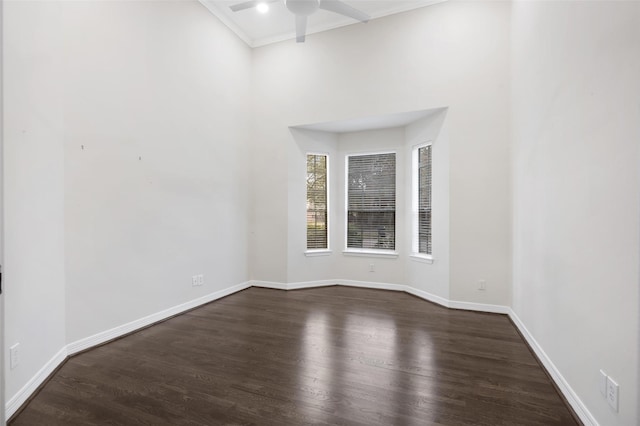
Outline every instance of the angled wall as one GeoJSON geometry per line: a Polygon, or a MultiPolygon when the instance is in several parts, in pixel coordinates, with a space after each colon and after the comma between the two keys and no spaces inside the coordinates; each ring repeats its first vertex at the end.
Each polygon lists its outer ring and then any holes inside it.
{"type": "Polygon", "coordinates": [[[248,240],[248,126],[251,50],[197,2],[97,2],[65,3],[65,24],[60,30],[65,36],[66,92],[65,103],[65,206],[67,294],[67,335],[69,343],[248,280],[247,248],[248,240]],[[192,287],[191,276],[204,274],[204,286],[192,287]]]}
{"type": "MultiPolygon", "coordinates": [[[[306,279],[296,271],[317,269],[331,261],[322,257],[305,258],[302,252],[290,253],[292,239],[298,238],[295,247],[304,247],[304,235],[291,235],[289,209],[303,206],[298,190],[291,192],[293,176],[288,173],[293,139],[288,127],[316,123],[322,123],[436,108],[448,107],[447,118],[450,236],[449,265],[450,299],[488,304],[508,305],[510,301],[510,178],[508,133],[509,101],[509,22],[510,4],[506,2],[447,2],[417,10],[309,36],[303,45],[289,41],[253,49],[253,138],[256,142],[252,150],[254,175],[252,216],[252,279],[284,283],[306,279]],[[487,291],[476,290],[480,279],[487,280],[487,291]]],[[[398,264],[385,260],[378,264],[375,275],[380,278],[397,276],[398,265],[404,271],[404,260],[398,259],[398,264]]],[[[359,271],[349,271],[350,279],[370,280],[368,261],[348,259],[359,271]]],[[[343,242],[338,240],[332,256],[342,256],[343,242]]],[[[413,273],[412,282],[419,283],[420,277],[413,273]]],[[[404,239],[404,251],[411,245],[404,239]]]]}
{"type": "Polygon", "coordinates": [[[640,2],[534,2],[520,1],[513,4],[512,39],[514,222],[514,285],[513,310],[590,413],[591,421],[604,425],[637,425],[639,389],[638,360],[639,347],[640,193],[640,108],[640,2]],[[619,413],[612,409],[599,391],[600,368],[619,384],[619,413]]]}
{"type": "Polygon", "coordinates": [[[42,2],[4,2],[3,30],[4,142],[3,174],[4,196],[4,235],[5,261],[3,265],[3,285],[5,293],[5,354],[9,347],[19,343],[19,365],[12,369],[6,356],[4,368],[7,399],[12,399],[66,344],[65,317],[64,224],[64,116],[63,110],[64,72],[61,56],[61,12],[58,4],[42,2]]]}
{"type": "Polygon", "coordinates": [[[4,1],[4,160],[6,271],[6,348],[20,343],[20,364],[13,370],[5,359],[7,408],[10,416],[68,353],[68,344],[75,344],[129,324],[136,324],[173,308],[204,299],[248,280],[249,199],[248,144],[251,50],[198,2],[4,1]],[[192,275],[204,274],[204,286],[192,287],[192,275]]]}
{"type": "MultiPolygon", "coordinates": [[[[251,50],[196,2],[38,2],[4,1],[4,152],[6,296],[5,347],[21,343],[21,364],[11,371],[5,358],[6,397],[19,405],[75,343],[133,324],[235,287],[249,280],[283,283],[332,279],[400,284],[449,300],[513,308],[514,314],[594,425],[638,424],[638,305],[640,212],[638,76],[640,72],[640,12],[638,2],[450,2],[310,36],[302,46],[291,41],[251,50]],[[342,258],[342,231],[337,227],[331,256],[304,257],[304,234],[298,235],[304,199],[300,157],[319,140],[336,157],[331,166],[337,177],[345,151],[401,147],[431,136],[419,125],[342,135],[291,131],[292,126],[447,107],[446,117],[436,137],[444,163],[433,165],[448,183],[439,195],[446,206],[446,226],[434,244],[440,244],[434,264],[419,264],[405,258],[376,260],[375,278],[371,278],[368,258],[342,258]],[[598,392],[598,369],[603,369],[620,384],[620,413],[613,411],[598,392]],[[205,286],[191,287],[191,275],[205,274],[205,286]],[[477,291],[478,280],[486,280],[487,291],[477,291]]],[[[341,183],[334,178],[331,189],[339,196],[341,183]]]]}
{"type": "Polygon", "coordinates": [[[312,282],[329,282],[338,279],[360,284],[401,286],[408,285],[413,288],[446,300],[450,300],[449,285],[449,148],[445,123],[446,109],[418,111],[330,123],[312,124],[291,129],[291,142],[288,148],[289,161],[288,200],[288,269],[287,284],[292,285],[305,285],[312,282]],[[372,153],[386,151],[396,152],[396,221],[394,254],[345,253],[345,172],[347,155],[372,153]],[[433,175],[433,190],[434,240],[433,258],[429,260],[412,256],[412,153],[413,147],[428,142],[432,143],[434,152],[433,175]],[[306,252],[305,191],[305,156],[309,153],[325,153],[329,159],[329,252],[306,252]],[[404,124],[396,122],[401,116],[404,124]]]}

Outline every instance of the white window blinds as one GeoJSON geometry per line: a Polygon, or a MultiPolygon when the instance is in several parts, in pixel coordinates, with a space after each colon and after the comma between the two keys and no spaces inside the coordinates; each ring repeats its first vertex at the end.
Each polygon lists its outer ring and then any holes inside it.
{"type": "Polygon", "coordinates": [[[306,214],[307,232],[307,249],[311,250],[318,249],[328,249],[328,215],[327,186],[328,182],[327,169],[328,157],[324,155],[309,154],[307,157],[307,206],[306,214]]]}
{"type": "Polygon", "coordinates": [[[414,196],[418,199],[414,201],[414,213],[416,216],[414,219],[414,252],[428,255],[432,255],[432,145],[428,145],[417,148],[417,153],[414,157],[414,165],[417,169],[417,192],[414,196]]]}
{"type": "Polygon", "coordinates": [[[395,250],[396,175],[396,153],[381,153],[383,154],[353,155],[347,157],[347,248],[361,249],[395,250]]]}

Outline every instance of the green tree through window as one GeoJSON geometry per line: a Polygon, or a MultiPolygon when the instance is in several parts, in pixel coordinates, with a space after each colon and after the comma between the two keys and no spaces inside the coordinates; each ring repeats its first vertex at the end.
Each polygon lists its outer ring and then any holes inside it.
{"type": "Polygon", "coordinates": [[[316,249],[328,249],[328,228],[327,177],[327,167],[328,159],[327,155],[308,154],[307,159],[307,213],[306,217],[307,229],[307,249],[311,250],[316,249]]]}

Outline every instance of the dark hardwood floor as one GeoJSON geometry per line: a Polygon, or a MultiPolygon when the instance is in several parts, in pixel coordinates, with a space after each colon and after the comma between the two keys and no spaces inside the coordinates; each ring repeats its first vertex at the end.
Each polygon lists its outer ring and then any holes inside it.
{"type": "Polygon", "coordinates": [[[253,287],[69,359],[10,425],[317,425],[576,425],[576,421],[517,332],[506,316],[450,310],[403,293],[342,287],[328,287],[287,292],[253,287]]]}

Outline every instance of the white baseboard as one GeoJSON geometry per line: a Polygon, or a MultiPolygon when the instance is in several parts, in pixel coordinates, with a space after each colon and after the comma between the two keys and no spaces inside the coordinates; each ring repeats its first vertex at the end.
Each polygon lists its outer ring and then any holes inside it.
{"type": "Polygon", "coordinates": [[[245,289],[251,286],[249,282],[244,282],[184,303],[147,316],[77,341],[67,345],[68,354],[71,355],[127,334],[142,328],[210,302],[245,289]]]}
{"type": "Polygon", "coordinates": [[[5,408],[6,418],[9,419],[31,396],[38,388],[68,356],[66,345],[56,353],[12,398],[7,401],[5,408]]]}
{"type": "Polygon", "coordinates": [[[242,290],[251,286],[248,281],[210,294],[139,319],[71,343],[65,346],[44,365],[5,405],[6,419],[10,418],[50,375],[68,356],[101,344],[157,322],[242,290]]]}
{"type": "Polygon", "coordinates": [[[450,300],[434,294],[406,285],[336,279],[328,280],[303,282],[288,284],[271,282],[251,281],[252,285],[262,287],[286,290],[338,285],[399,291],[403,291],[407,293],[448,308],[509,315],[516,327],[517,327],[543,364],[560,390],[583,423],[588,426],[599,426],[597,421],[582,402],[556,367],[511,308],[501,305],[487,304],[450,300]]]}
{"type": "Polygon", "coordinates": [[[337,285],[355,287],[396,291],[402,291],[449,308],[503,314],[509,314],[509,308],[501,305],[486,304],[458,301],[453,301],[442,297],[407,285],[390,283],[375,282],[351,280],[337,279],[329,279],[331,280],[308,281],[304,282],[286,283],[263,281],[251,281],[251,286],[283,290],[293,290],[337,285]]]}
{"type": "Polygon", "coordinates": [[[582,422],[587,426],[599,426],[597,421],[577,395],[551,360],[521,320],[513,310],[509,308],[508,315],[519,330],[524,338],[542,363],[551,376],[553,380],[569,403],[582,422]]]}
{"type": "Polygon", "coordinates": [[[406,286],[398,284],[350,280],[338,279],[330,279],[328,280],[309,281],[303,282],[285,283],[265,281],[250,281],[251,285],[257,287],[268,288],[282,290],[293,290],[331,286],[337,285],[342,286],[389,290],[398,291],[405,291],[406,286]]]}
{"type": "Polygon", "coordinates": [[[68,356],[101,344],[157,322],[253,286],[283,290],[292,290],[336,285],[397,291],[402,291],[448,308],[503,314],[508,314],[543,364],[562,393],[585,425],[590,426],[599,426],[595,419],[573,390],[553,363],[513,310],[506,306],[455,301],[406,285],[385,283],[337,279],[291,283],[284,283],[254,280],[238,284],[227,288],[122,325],[71,343],[59,350],[5,405],[6,418],[10,418],[50,375],[68,356]]]}
{"type": "Polygon", "coordinates": [[[404,291],[408,292],[407,293],[423,299],[440,305],[448,308],[450,301],[442,297],[413,287],[406,285],[404,291]]]}
{"type": "Polygon", "coordinates": [[[375,282],[360,281],[352,280],[333,280],[339,285],[344,286],[365,288],[376,289],[388,290],[393,291],[405,291],[406,287],[405,285],[389,283],[375,282]]]}
{"type": "Polygon", "coordinates": [[[309,288],[322,287],[329,286],[338,285],[337,280],[320,280],[318,281],[300,282],[287,284],[286,287],[287,290],[295,290],[309,288]]]}
{"type": "Polygon", "coordinates": [[[254,287],[258,287],[274,289],[283,290],[288,290],[288,285],[283,283],[267,281],[262,281],[252,280],[251,282],[250,280],[250,285],[254,287]]]}
{"type": "Polygon", "coordinates": [[[492,313],[503,314],[508,314],[510,309],[509,307],[501,305],[487,304],[483,304],[471,302],[455,301],[449,301],[449,307],[453,309],[459,309],[472,311],[492,313]]]}

